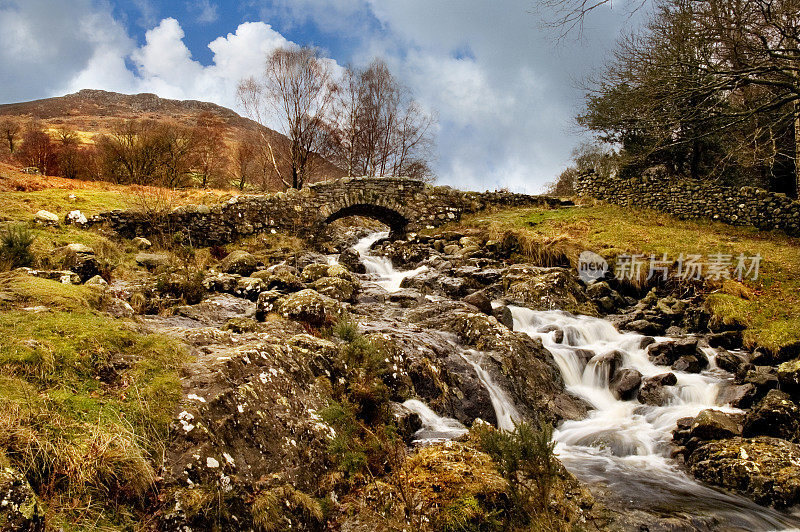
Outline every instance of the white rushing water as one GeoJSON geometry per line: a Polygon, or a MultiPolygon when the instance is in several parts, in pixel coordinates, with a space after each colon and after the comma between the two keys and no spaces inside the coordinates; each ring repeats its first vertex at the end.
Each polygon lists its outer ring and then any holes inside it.
{"type": "Polygon", "coordinates": [[[413,270],[403,271],[395,270],[390,259],[384,257],[371,255],[369,252],[370,247],[379,240],[388,237],[389,232],[378,232],[367,236],[359,240],[353,247],[354,251],[358,252],[365,266],[367,273],[376,277],[376,283],[388,292],[396,292],[400,290],[402,281],[407,277],[411,277],[427,270],[427,266],[421,266],[413,270]]]}
{"type": "Polygon", "coordinates": [[[566,455],[573,451],[585,452],[587,446],[603,449],[608,455],[623,459],[629,457],[634,461],[646,460],[650,465],[673,463],[666,456],[672,431],[679,418],[697,415],[702,409],[715,408],[725,411],[737,411],[716,403],[722,378],[710,372],[696,374],[680,372],[651,363],[645,349],[641,347],[642,335],[630,333],[619,333],[609,321],[587,316],[575,316],[559,311],[535,311],[525,308],[511,306],[510,310],[514,319],[514,329],[542,340],[543,344],[553,355],[561,371],[567,390],[583,398],[595,408],[584,420],[564,422],[553,435],[559,444],[559,454],[566,455]],[[645,378],[670,372],[677,376],[677,385],[665,389],[672,395],[665,406],[644,405],[635,400],[617,400],[609,389],[608,364],[602,363],[602,357],[614,351],[622,355],[621,368],[634,368],[645,378]],[[563,343],[556,343],[556,327],[564,332],[563,343]]]}
{"type": "Polygon", "coordinates": [[[417,414],[421,421],[423,427],[414,434],[415,442],[425,443],[452,439],[457,438],[468,432],[467,428],[457,420],[452,418],[439,416],[423,402],[415,399],[410,399],[402,403],[406,409],[417,414]]]}
{"type": "Polygon", "coordinates": [[[720,520],[719,530],[796,530],[797,518],[762,507],[743,497],[709,488],[686,475],[668,455],[671,435],[679,418],[697,415],[700,411],[709,408],[730,412],[738,411],[716,401],[724,378],[714,361],[713,349],[705,351],[710,357],[709,369],[700,374],[685,373],[653,364],[641,346],[642,336],[634,333],[621,333],[608,321],[587,316],[575,316],[559,311],[534,311],[526,308],[510,306],[515,329],[539,339],[552,354],[563,376],[567,390],[583,398],[594,407],[585,419],[563,422],[554,432],[557,453],[566,467],[585,481],[603,483],[635,507],[711,516],[720,520]],[[664,406],[643,405],[636,400],[619,400],[609,391],[608,365],[598,362],[602,356],[615,351],[622,355],[621,368],[635,368],[645,378],[670,372],[677,377],[677,384],[667,389],[671,395],[664,406]],[[555,329],[564,331],[563,342],[557,343],[555,329]]]}
{"type": "Polygon", "coordinates": [[[513,402],[504,390],[498,385],[493,380],[489,374],[481,365],[481,360],[484,355],[474,350],[467,350],[461,353],[461,357],[472,366],[487,392],[488,391],[497,420],[497,427],[504,430],[511,431],[515,430],[515,424],[522,420],[513,402]]]}

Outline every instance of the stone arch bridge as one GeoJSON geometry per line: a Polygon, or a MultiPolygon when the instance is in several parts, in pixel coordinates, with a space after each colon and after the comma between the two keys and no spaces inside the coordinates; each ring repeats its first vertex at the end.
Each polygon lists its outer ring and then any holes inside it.
{"type": "Polygon", "coordinates": [[[224,244],[255,233],[284,232],[307,237],[322,233],[326,224],[341,218],[357,215],[377,219],[391,228],[391,238],[399,238],[407,233],[434,227],[459,219],[463,214],[478,212],[489,207],[531,206],[538,205],[552,207],[568,204],[556,198],[499,192],[465,192],[442,186],[432,186],[421,181],[402,178],[349,178],[313,184],[303,189],[264,195],[241,195],[214,206],[200,205],[180,207],[169,213],[161,214],[117,210],[94,216],[90,223],[106,225],[125,237],[144,236],[166,232],[183,232],[194,245],[224,244]]]}

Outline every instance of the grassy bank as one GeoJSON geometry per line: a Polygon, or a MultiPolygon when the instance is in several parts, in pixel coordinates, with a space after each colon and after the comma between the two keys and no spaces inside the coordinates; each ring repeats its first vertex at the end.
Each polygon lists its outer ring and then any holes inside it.
{"type": "Polygon", "coordinates": [[[95,310],[106,296],[90,287],[68,285],[12,273],[0,273],[0,415],[0,451],[12,466],[23,472],[44,503],[50,525],[66,529],[129,528],[142,521],[136,513],[144,508],[151,496],[166,437],[167,428],[180,395],[177,370],[186,355],[182,347],[164,337],[140,333],[130,321],[114,319],[95,310]]]}
{"type": "Polygon", "coordinates": [[[713,312],[727,321],[737,321],[747,326],[744,337],[749,345],[760,345],[774,350],[800,341],[800,240],[778,232],[768,232],[746,227],[736,227],[706,220],[683,220],[653,210],[602,205],[554,209],[522,208],[466,217],[459,226],[484,228],[499,236],[507,231],[514,231],[525,244],[523,251],[537,258],[543,255],[566,255],[574,265],[581,250],[594,250],[611,261],[622,253],[655,254],[659,259],[665,254],[674,261],[680,255],[698,254],[707,257],[714,253],[730,254],[737,257],[741,252],[750,257],[759,254],[762,258],[758,280],[732,280],[713,286],[707,302],[713,312]]]}

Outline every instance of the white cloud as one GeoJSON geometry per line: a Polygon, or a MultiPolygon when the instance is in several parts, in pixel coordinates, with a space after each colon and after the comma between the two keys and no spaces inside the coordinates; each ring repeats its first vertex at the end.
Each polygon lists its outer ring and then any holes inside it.
{"type": "Polygon", "coordinates": [[[129,93],[140,92],[152,92],[166,98],[210,101],[231,108],[236,108],[236,86],[241,79],[262,72],[266,56],[276,48],[294,45],[264,22],[250,22],[241,24],[234,33],[216,38],[208,46],[213,53],[211,64],[203,65],[194,59],[184,42],[185,33],[176,19],[167,18],[145,33],[145,44],[138,48],[131,45],[127,48],[117,45],[110,38],[97,43],[94,55],[85,68],[76,74],[65,90],[57,93],[73,92],[82,88],[96,88],[129,93]],[[125,68],[125,59],[129,59],[136,67],[135,74],[125,68]]]}
{"type": "Polygon", "coordinates": [[[171,94],[163,94],[164,97],[180,97],[184,95],[183,86],[190,80],[197,80],[203,73],[203,65],[191,59],[191,53],[183,42],[184,33],[178,21],[172,18],[167,18],[154,28],[147,31],[145,36],[146,44],[131,54],[131,58],[137,66],[139,76],[147,83],[167,88],[171,94]]]}
{"type": "Polygon", "coordinates": [[[129,46],[129,40],[126,33],[112,17],[107,9],[97,9],[91,0],[76,0],[69,2],[54,2],[46,0],[6,0],[0,3],[0,89],[0,101],[23,101],[36,97],[51,96],[93,60],[100,44],[97,36],[101,34],[108,45],[123,48],[129,46]]]}
{"type": "Polygon", "coordinates": [[[219,17],[218,6],[209,0],[202,0],[194,2],[189,2],[188,5],[196,11],[198,12],[197,21],[202,24],[209,24],[217,21],[219,17]]]}

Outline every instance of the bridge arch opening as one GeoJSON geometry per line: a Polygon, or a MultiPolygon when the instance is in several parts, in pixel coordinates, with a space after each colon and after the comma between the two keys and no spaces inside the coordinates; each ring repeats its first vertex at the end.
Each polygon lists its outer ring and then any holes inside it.
{"type": "Polygon", "coordinates": [[[395,210],[382,206],[371,204],[354,204],[343,208],[328,216],[325,220],[326,225],[339,219],[351,216],[360,216],[376,220],[388,226],[390,230],[389,238],[402,238],[405,234],[408,221],[405,217],[395,210]]]}

